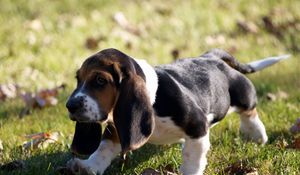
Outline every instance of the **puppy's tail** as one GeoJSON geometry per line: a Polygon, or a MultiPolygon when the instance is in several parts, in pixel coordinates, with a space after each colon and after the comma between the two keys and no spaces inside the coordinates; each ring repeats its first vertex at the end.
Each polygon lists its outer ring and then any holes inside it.
{"type": "Polygon", "coordinates": [[[202,57],[210,58],[211,57],[215,57],[220,59],[227,63],[229,66],[244,74],[254,73],[272,65],[278,62],[286,59],[290,57],[290,55],[285,55],[279,56],[269,57],[259,60],[255,61],[245,64],[241,63],[231,55],[228,53],[220,49],[214,49],[210,51],[201,56],[202,57]]]}

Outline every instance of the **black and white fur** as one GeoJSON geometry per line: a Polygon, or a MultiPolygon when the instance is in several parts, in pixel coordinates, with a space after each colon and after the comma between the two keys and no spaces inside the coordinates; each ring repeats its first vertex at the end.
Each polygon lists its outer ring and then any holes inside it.
{"type": "MultiPolygon", "coordinates": [[[[209,129],[225,117],[228,112],[232,109],[240,114],[241,122],[241,132],[250,139],[258,143],[265,144],[268,139],[265,128],[258,115],[250,117],[243,115],[242,111],[250,110],[255,108],[257,102],[255,89],[251,82],[241,73],[251,73],[262,69],[272,64],[285,58],[287,56],[269,58],[245,65],[239,63],[231,56],[222,50],[216,49],[196,58],[179,59],[175,62],[170,64],[152,67],[144,61],[135,61],[142,71],[145,78],[147,92],[155,113],[154,122],[155,120],[154,129],[147,143],[160,144],[167,144],[179,142],[183,142],[183,148],[182,152],[183,160],[180,170],[184,175],[200,175],[204,172],[207,162],[206,155],[210,147],[209,134],[209,129]]],[[[98,148],[87,160],[73,159],[67,163],[69,168],[80,167],[90,174],[102,174],[112,161],[122,150],[121,145],[116,144],[109,140],[103,139],[98,148]]],[[[93,101],[87,99],[86,104],[91,111],[101,111],[93,101]],[[94,107],[98,109],[90,109],[94,107]]],[[[88,99],[93,99],[82,93],[85,91],[79,91],[75,96],[84,96],[88,99]]],[[[93,120],[94,115],[89,116],[93,120]]]]}

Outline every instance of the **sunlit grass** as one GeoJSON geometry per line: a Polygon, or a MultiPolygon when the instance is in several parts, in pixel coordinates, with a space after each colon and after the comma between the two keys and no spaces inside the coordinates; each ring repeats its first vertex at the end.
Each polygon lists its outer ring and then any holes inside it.
{"type": "MultiPolygon", "coordinates": [[[[63,166],[71,156],[69,150],[74,128],[74,123],[68,119],[65,107],[65,101],[75,85],[74,73],[86,57],[102,49],[113,47],[121,50],[134,57],[146,59],[151,65],[165,64],[173,61],[172,50],[179,50],[179,57],[193,57],[198,56],[212,48],[218,47],[229,51],[241,61],[245,62],[269,56],[292,53],[291,59],[258,73],[249,76],[256,86],[259,97],[258,109],[262,119],[265,124],[270,140],[268,144],[264,147],[242,141],[239,136],[239,118],[233,114],[211,130],[211,139],[212,147],[208,157],[207,174],[222,174],[225,168],[231,164],[241,160],[249,166],[258,168],[259,174],[300,174],[300,151],[278,147],[278,143],[285,141],[290,144],[294,138],[287,130],[300,115],[300,73],[299,50],[291,48],[292,42],[291,35],[299,46],[299,29],[290,29],[286,31],[281,39],[266,31],[261,18],[277,10],[280,14],[275,19],[278,24],[293,19],[300,19],[299,5],[300,1],[285,1],[261,0],[249,1],[241,0],[232,2],[222,1],[199,1],[195,0],[187,1],[174,0],[170,1],[95,1],[47,0],[26,1],[0,0],[0,84],[13,83],[19,84],[23,90],[34,91],[44,88],[51,88],[63,83],[67,83],[67,89],[60,94],[58,106],[35,110],[29,115],[19,119],[19,112],[25,106],[20,99],[12,99],[0,103],[0,138],[3,142],[4,150],[0,155],[0,164],[20,159],[24,160],[27,166],[25,170],[9,172],[11,174],[55,174],[55,169],[59,166],[63,166]],[[63,135],[58,143],[44,150],[37,150],[30,152],[24,152],[19,148],[25,140],[24,135],[46,131],[60,131],[63,135]],[[130,33],[121,28],[113,19],[114,14],[121,11],[132,26],[137,28],[142,32],[139,36],[130,33]],[[240,32],[236,24],[237,20],[244,20],[254,22],[260,30],[256,34],[240,32]],[[289,93],[289,98],[275,101],[266,101],[266,94],[270,92],[275,93],[280,90],[289,93]],[[96,38],[100,36],[104,38],[95,49],[91,50],[85,47],[85,42],[88,37],[96,38]],[[215,38],[221,37],[221,41],[208,42],[209,37],[215,38]]],[[[108,170],[106,174],[138,174],[148,167],[159,169],[170,164],[178,173],[181,162],[181,145],[167,146],[146,145],[129,155],[126,163],[116,160],[108,170]]],[[[0,171],[0,175],[9,173],[0,171]]]]}

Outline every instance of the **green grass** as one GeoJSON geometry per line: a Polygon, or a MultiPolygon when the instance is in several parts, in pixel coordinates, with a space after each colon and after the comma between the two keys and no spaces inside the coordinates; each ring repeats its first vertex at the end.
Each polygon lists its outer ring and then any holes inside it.
{"type": "MultiPolygon", "coordinates": [[[[0,0],[0,84],[15,82],[22,86],[22,89],[33,91],[43,88],[50,88],[63,83],[67,83],[67,88],[59,97],[59,102],[57,106],[34,111],[29,115],[21,119],[17,116],[24,105],[20,99],[8,100],[0,103],[0,138],[3,142],[4,150],[0,155],[0,164],[21,159],[25,161],[26,166],[25,170],[8,172],[0,171],[0,174],[56,174],[55,169],[59,166],[63,166],[71,156],[69,149],[74,129],[74,123],[68,119],[67,112],[64,106],[65,102],[75,85],[74,73],[86,57],[101,49],[112,47],[119,49],[134,57],[147,59],[152,65],[168,63],[173,60],[171,53],[174,49],[179,50],[180,57],[188,57],[197,56],[210,49],[216,47],[231,51],[238,59],[244,62],[269,56],[289,53],[293,55],[291,59],[258,73],[249,76],[256,86],[259,97],[259,103],[258,108],[269,135],[269,141],[267,145],[263,146],[243,142],[240,138],[238,129],[239,121],[236,115],[228,117],[218,125],[212,129],[210,138],[212,146],[208,156],[209,163],[205,174],[222,174],[224,169],[235,162],[241,161],[248,167],[257,167],[259,174],[300,174],[300,152],[296,150],[283,148],[277,145],[285,141],[291,144],[293,137],[287,130],[300,115],[300,93],[299,28],[291,28],[284,29],[283,37],[279,38],[268,32],[264,27],[261,17],[270,15],[273,10],[272,19],[279,25],[284,24],[288,21],[300,20],[300,1],[290,0],[279,1],[267,0],[255,0],[251,1],[241,0],[232,2],[220,0],[216,1],[182,1],[178,0],[166,1],[153,0],[149,1],[105,1],[37,0],[33,1],[23,0],[0,0]],[[46,149],[23,152],[19,146],[25,141],[23,135],[46,131],[61,131],[63,135],[58,143],[52,145],[46,149]],[[118,26],[112,19],[113,15],[119,11],[123,12],[130,23],[134,26],[138,26],[142,32],[142,36],[136,36],[129,34],[118,26]],[[236,25],[237,20],[253,21],[260,29],[256,34],[240,32],[236,25]],[[290,96],[285,100],[270,101],[266,100],[266,93],[271,92],[275,93],[280,90],[287,92],[290,96]],[[100,37],[104,37],[95,50],[90,50],[85,47],[85,42],[88,37],[100,37]],[[207,41],[207,36],[223,36],[226,40],[210,44],[207,41]],[[35,19],[37,24],[32,24],[35,19]]],[[[129,155],[126,163],[116,160],[105,174],[139,174],[144,169],[150,167],[157,169],[170,165],[178,172],[181,162],[180,145],[166,146],[147,145],[129,155]]]]}

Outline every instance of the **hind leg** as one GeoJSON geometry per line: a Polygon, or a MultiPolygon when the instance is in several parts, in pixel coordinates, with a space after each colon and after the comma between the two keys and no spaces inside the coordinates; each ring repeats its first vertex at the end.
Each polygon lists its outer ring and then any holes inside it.
{"type": "Polygon", "coordinates": [[[237,107],[238,109],[237,111],[240,116],[241,121],[240,124],[240,130],[244,137],[249,140],[256,141],[254,142],[265,144],[267,141],[268,137],[267,137],[265,128],[261,120],[260,119],[256,109],[256,104],[257,100],[256,93],[255,89],[252,83],[244,76],[240,74],[236,76],[234,80],[231,83],[230,92],[231,102],[231,106],[237,107]]]}
{"type": "Polygon", "coordinates": [[[268,139],[264,125],[260,119],[257,112],[256,108],[249,110],[242,110],[238,112],[240,116],[241,121],[240,124],[240,130],[242,134],[245,139],[253,141],[257,143],[264,144],[266,143],[268,139]]]}

